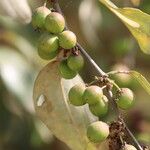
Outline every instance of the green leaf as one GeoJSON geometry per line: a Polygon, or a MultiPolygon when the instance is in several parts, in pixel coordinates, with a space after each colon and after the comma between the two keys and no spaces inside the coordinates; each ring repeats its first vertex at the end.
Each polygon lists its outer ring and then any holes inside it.
{"type": "Polygon", "coordinates": [[[68,93],[71,87],[76,84],[79,83],[83,82],[79,76],[77,76],[73,79],[69,80],[62,79],[59,73],[58,68],[58,62],[54,61],[45,66],[39,74],[35,82],[33,94],[34,103],[36,114],[51,131],[56,137],[65,143],[73,150],[95,150],[98,148],[97,147],[89,142],[86,136],[86,132],[87,126],[90,122],[97,120],[89,111],[87,108],[87,105],[79,107],[76,107],[68,103],[68,93]]]}
{"type": "Polygon", "coordinates": [[[130,71],[129,74],[137,80],[147,92],[150,96],[150,84],[144,76],[139,73],[135,71],[130,71]]]}
{"type": "Polygon", "coordinates": [[[109,0],[98,0],[102,3],[109,9],[117,16],[121,19],[121,20],[126,26],[130,31],[137,41],[142,51],[147,54],[150,54],[150,15],[147,14],[138,9],[132,8],[119,8],[115,5],[109,0]]]}

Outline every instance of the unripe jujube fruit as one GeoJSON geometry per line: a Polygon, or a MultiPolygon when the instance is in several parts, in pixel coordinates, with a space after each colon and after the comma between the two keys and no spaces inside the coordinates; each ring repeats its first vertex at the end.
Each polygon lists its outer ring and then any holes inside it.
{"type": "Polygon", "coordinates": [[[50,13],[46,18],[45,21],[45,27],[49,32],[54,33],[59,33],[63,31],[65,27],[65,20],[63,16],[59,13],[55,12],[50,13]]]}
{"type": "MultiPolygon", "coordinates": [[[[128,74],[121,73],[113,75],[114,79],[117,83],[118,84],[122,86],[129,86],[127,85],[131,84],[132,79],[130,75],[128,74]]],[[[113,66],[112,70],[123,71],[129,71],[130,69],[124,64],[115,64],[117,65],[113,66]]]]}
{"type": "Polygon", "coordinates": [[[118,91],[117,96],[117,105],[122,109],[128,109],[133,106],[134,102],[134,95],[132,91],[130,89],[126,88],[122,88],[121,91],[118,91]]]}
{"type": "Polygon", "coordinates": [[[51,59],[55,57],[57,55],[59,46],[58,39],[58,37],[54,35],[46,33],[42,35],[39,40],[38,47],[38,52],[41,58],[46,59],[51,59]]]}
{"type": "Polygon", "coordinates": [[[133,145],[125,144],[124,150],[137,150],[133,145]]]}
{"type": "Polygon", "coordinates": [[[71,88],[69,92],[69,95],[68,95],[70,103],[76,106],[81,106],[85,104],[86,103],[83,99],[82,97],[86,87],[85,86],[84,84],[77,84],[71,88]]]}
{"type": "Polygon", "coordinates": [[[32,24],[34,28],[42,28],[43,30],[44,27],[46,16],[52,12],[46,7],[44,6],[40,7],[38,7],[33,14],[32,19],[32,24]]]}
{"type": "Polygon", "coordinates": [[[68,61],[64,60],[60,63],[59,68],[59,70],[62,77],[66,79],[70,79],[74,78],[77,74],[76,72],[72,70],[68,67],[67,62],[68,61]]]}
{"type": "Polygon", "coordinates": [[[99,101],[102,97],[103,96],[103,92],[101,88],[97,86],[91,86],[87,87],[83,95],[84,102],[85,100],[87,103],[91,105],[94,104],[98,103],[99,101]]]}
{"type": "Polygon", "coordinates": [[[89,126],[87,130],[87,136],[91,142],[98,143],[103,141],[106,140],[106,139],[109,135],[109,126],[105,123],[101,121],[96,121],[98,122],[95,122],[90,125],[89,126]]]}
{"type": "Polygon", "coordinates": [[[70,69],[71,69],[78,72],[79,71],[81,70],[84,65],[84,60],[82,56],[80,55],[70,55],[67,60],[67,63],[70,69]]]}
{"type": "Polygon", "coordinates": [[[77,39],[75,34],[73,32],[66,30],[67,31],[63,31],[63,32],[59,34],[58,39],[59,37],[59,43],[62,48],[66,49],[70,49],[74,47],[75,47],[76,43],[77,43],[77,39]]]}
{"type": "Polygon", "coordinates": [[[89,108],[92,114],[99,117],[102,117],[106,115],[108,111],[108,100],[106,96],[105,95],[101,98],[100,98],[99,102],[95,104],[91,105],[89,105],[89,108]]]}
{"type": "Polygon", "coordinates": [[[38,49],[38,53],[41,58],[46,60],[50,60],[56,57],[58,53],[58,51],[56,51],[48,53],[45,52],[40,50],[41,49],[38,49]]]}

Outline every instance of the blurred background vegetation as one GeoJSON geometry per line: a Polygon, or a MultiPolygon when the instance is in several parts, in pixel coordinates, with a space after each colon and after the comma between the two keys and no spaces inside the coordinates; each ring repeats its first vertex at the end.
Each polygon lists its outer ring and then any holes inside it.
{"type": "MultiPolygon", "coordinates": [[[[42,0],[29,0],[27,5],[26,0],[18,1],[20,0],[1,0],[0,5],[0,84],[0,150],[67,150],[68,148],[61,142],[53,136],[50,132],[35,116],[32,99],[32,94],[34,81],[39,71],[47,62],[40,59],[37,54],[36,50],[37,50],[36,46],[40,33],[34,31],[30,23],[30,13],[37,7],[43,5],[44,1],[42,0]],[[11,5],[7,4],[11,1],[11,5]],[[20,4],[22,8],[19,10],[20,4]]],[[[120,20],[107,9],[95,0],[60,0],[60,4],[64,13],[70,29],[76,33],[79,42],[88,52],[96,62],[97,64],[101,66],[104,71],[108,72],[113,69],[124,69],[122,70],[131,69],[136,70],[143,74],[149,81],[150,77],[150,56],[143,53],[139,48],[137,43],[124,25],[120,21],[120,20]]],[[[142,144],[150,145],[150,99],[146,92],[132,79],[128,76],[124,76],[120,76],[114,77],[120,86],[126,86],[131,88],[135,91],[136,99],[136,103],[133,109],[128,112],[123,112],[126,118],[130,128],[142,144]]],[[[150,14],[150,0],[113,0],[113,2],[119,6],[137,7],[143,11],[150,14]]],[[[86,65],[84,69],[82,70],[81,75],[86,82],[90,82],[93,78],[95,74],[93,69],[90,65],[86,65]]]]}

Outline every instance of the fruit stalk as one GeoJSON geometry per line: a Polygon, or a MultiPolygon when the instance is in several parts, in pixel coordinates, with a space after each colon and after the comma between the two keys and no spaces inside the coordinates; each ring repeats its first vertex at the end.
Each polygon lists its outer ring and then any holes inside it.
{"type": "MultiPolygon", "coordinates": [[[[130,137],[132,141],[138,150],[143,150],[143,149],[138,142],[130,130],[127,126],[125,122],[121,116],[117,105],[115,101],[114,100],[113,96],[112,91],[108,89],[108,94],[109,98],[112,102],[114,105],[115,110],[116,108],[116,112],[119,118],[120,117],[122,121],[122,122],[124,125],[129,137],[130,137]]],[[[81,52],[83,55],[88,61],[95,69],[99,75],[103,77],[106,76],[106,77],[108,76],[95,62],[84,49],[79,43],[77,43],[77,47],[81,52]]],[[[50,0],[51,3],[53,3],[53,8],[58,12],[62,14],[63,14],[59,5],[58,0],[50,0]]],[[[68,29],[67,27],[66,25],[66,29],[68,29]]]]}

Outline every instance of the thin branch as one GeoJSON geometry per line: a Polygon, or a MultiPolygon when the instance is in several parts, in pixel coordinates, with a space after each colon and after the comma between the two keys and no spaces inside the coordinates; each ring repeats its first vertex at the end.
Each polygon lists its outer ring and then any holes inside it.
{"type": "Polygon", "coordinates": [[[129,71],[111,71],[107,73],[108,77],[109,75],[122,74],[129,74],[131,72],[129,71]]]}
{"type": "Polygon", "coordinates": [[[81,52],[89,62],[89,63],[93,65],[93,66],[100,75],[101,76],[108,76],[106,74],[95,62],[84,49],[78,42],[77,45],[81,52]]]}
{"type": "MultiPolygon", "coordinates": [[[[95,69],[99,74],[99,75],[103,77],[106,76],[106,77],[112,73],[108,73],[108,75],[101,69],[89,55],[79,43],[77,43],[77,46],[78,48],[84,56],[95,69]]],[[[143,150],[142,148],[136,139],[127,126],[123,119],[122,120],[128,134],[137,148],[139,150],[143,150]]],[[[115,109],[116,107],[116,112],[118,115],[119,118],[120,114],[120,113],[116,103],[113,98],[113,96],[112,91],[108,90],[108,94],[109,100],[110,98],[113,102],[115,109]]],[[[52,1],[54,9],[58,12],[62,14],[63,14],[59,5],[58,0],[50,0],[51,3],[52,1]]],[[[66,29],[68,29],[67,26],[66,29]]]]}
{"type": "Polygon", "coordinates": [[[116,111],[118,115],[118,116],[121,120],[123,124],[128,135],[131,139],[134,144],[138,149],[139,150],[143,150],[143,149],[134,136],[128,127],[123,118],[122,118],[117,105],[115,101],[114,102],[113,94],[110,90],[108,91],[109,99],[114,103],[115,109],[116,107],[116,111]]]}
{"type": "Polygon", "coordinates": [[[136,139],[135,137],[130,130],[123,119],[122,118],[122,123],[123,123],[126,130],[129,136],[133,142],[139,150],[143,150],[143,149],[139,143],[136,139]]]}

